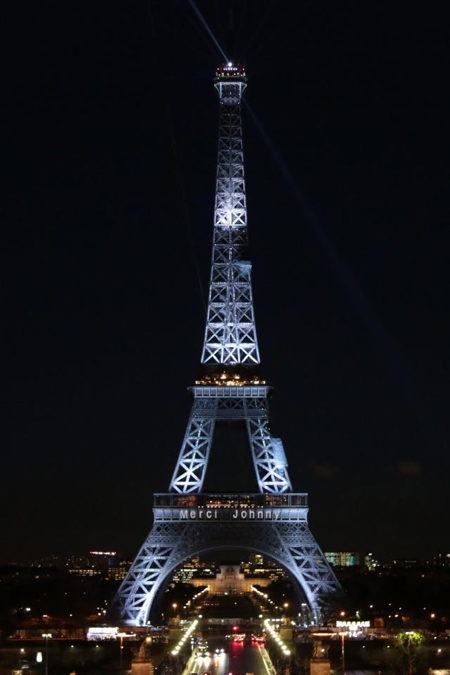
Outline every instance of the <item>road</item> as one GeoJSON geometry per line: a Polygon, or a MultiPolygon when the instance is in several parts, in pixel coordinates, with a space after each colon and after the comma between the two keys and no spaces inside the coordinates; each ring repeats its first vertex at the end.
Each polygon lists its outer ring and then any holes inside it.
{"type": "Polygon", "coordinates": [[[241,675],[251,674],[256,675],[270,675],[262,659],[261,647],[245,643],[231,642],[224,639],[212,639],[208,641],[208,649],[212,656],[198,658],[196,662],[192,667],[188,675],[195,673],[198,675],[241,675]],[[214,650],[224,648],[224,653],[216,655],[214,650]]]}

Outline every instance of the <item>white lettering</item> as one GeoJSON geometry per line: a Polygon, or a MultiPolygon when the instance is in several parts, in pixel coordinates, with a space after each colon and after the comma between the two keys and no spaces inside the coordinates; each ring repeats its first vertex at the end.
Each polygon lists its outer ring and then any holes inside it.
{"type": "MultiPolygon", "coordinates": [[[[223,519],[226,515],[234,520],[252,520],[256,519],[267,520],[282,520],[283,509],[263,508],[242,508],[229,510],[220,508],[216,509],[206,509],[201,507],[194,509],[178,509],[178,516],[179,520],[209,520],[213,519],[216,520],[223,519]]],[[[174,510],[174,517],[176,517],[174,510]]]]}

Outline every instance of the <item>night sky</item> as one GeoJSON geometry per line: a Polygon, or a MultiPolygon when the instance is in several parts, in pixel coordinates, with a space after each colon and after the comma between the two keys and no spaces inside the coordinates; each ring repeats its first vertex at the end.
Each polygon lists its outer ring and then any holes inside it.
{"type": "MultiPolygon", "coordinates": [[[[211,245],[217,134],[217,101],[211,80],[221,57],[187,0],[17,3],[9,7],[4,71],[2,219],[3,321],[3,409],[0,508],[0,561],[28,560],[52,553],[112,550],[135,555],[151,525],[152,493],[167,491],[190,410],[188,387],[199,373],[211,245]]],[[[295,490],[310,493],[312,530],[323,549],[372,551],[379,557],[426,556],[450,548],[449,470],[450,322],[448,312],[449,275],[449,3],[338,1],[199,0],[198,7],[230,57],[246,64],[249,77],[244,118],[247,190],[255,305],[263,374],[275,388],[272,404],[273,432],[283,438],[295,490]]]]}

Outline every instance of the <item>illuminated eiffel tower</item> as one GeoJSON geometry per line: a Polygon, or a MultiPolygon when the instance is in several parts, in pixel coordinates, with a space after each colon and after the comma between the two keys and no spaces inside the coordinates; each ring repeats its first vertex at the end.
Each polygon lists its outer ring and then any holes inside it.
{"type": "Polygon", "coordinates": [[[148,624],[150,610],[158,592],[179,565],[186,559],[209,551],[230,548],[258,552],[279,563],[299,585],[309,606],[315,624],[320,622],[323,609],[331,596],[340,592],[339,584],[308,526],[307,494],[293,492],[287,469],[287,461],[281,440],[270,433],[268,396],[271,389],[258,374],[260,359],[256,332],[251,283],[251,263],[246,259],[247,237],[247,217],[241,122],[241,100],[247,81],[244,67],[229,64],[217,67],[215,85],[219,98],[219,131],[212,261],[207,319],[202,356],[202,375],[192,388],[193,406],[168,493],[154,495],[154,525],[117,593],[116,600],[123,622],[129,625],[140,626],[148,624]],[[244,422],[251,456],[255,471],[258,493],[202,493],[210,453],[213,448],[216,422],[234,424],[244,422]]]}

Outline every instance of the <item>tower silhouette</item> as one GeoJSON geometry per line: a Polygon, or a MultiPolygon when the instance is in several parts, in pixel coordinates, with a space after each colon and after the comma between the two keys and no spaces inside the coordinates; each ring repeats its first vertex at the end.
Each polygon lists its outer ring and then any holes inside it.
{"type": "Polygon", "coordinates": [[[272,436],[270,431],[268,397],[271,389],[258,374],[260,358],[256,331],[251,282],[251,263],[246,259],[247,239],[247,217],[241,121],[241,100],[247,81],[244,67],[229,63],[216,69],[215,85],[219,98],[219,131],[212,259],[206,327],[201,361],[202,375],[191,388],[193,399],[192,410],[168,492],[154,495],[154,525],[117,593],[116,602],[124,623],[137,626],[146,624],[156,595],[173,572],[186,558],[214,550],[239,548],[264,554],[283,566],[298,583],[310,608],[314,623],[319,623],[329,598],[340,591],[340,586],[308,526],[307,493],[293,493],[287,469],[287,461],[281,440],[272,436]],[[244,426],[256,476],[258,492],[202,492],[217,424],[244,426]]]}

